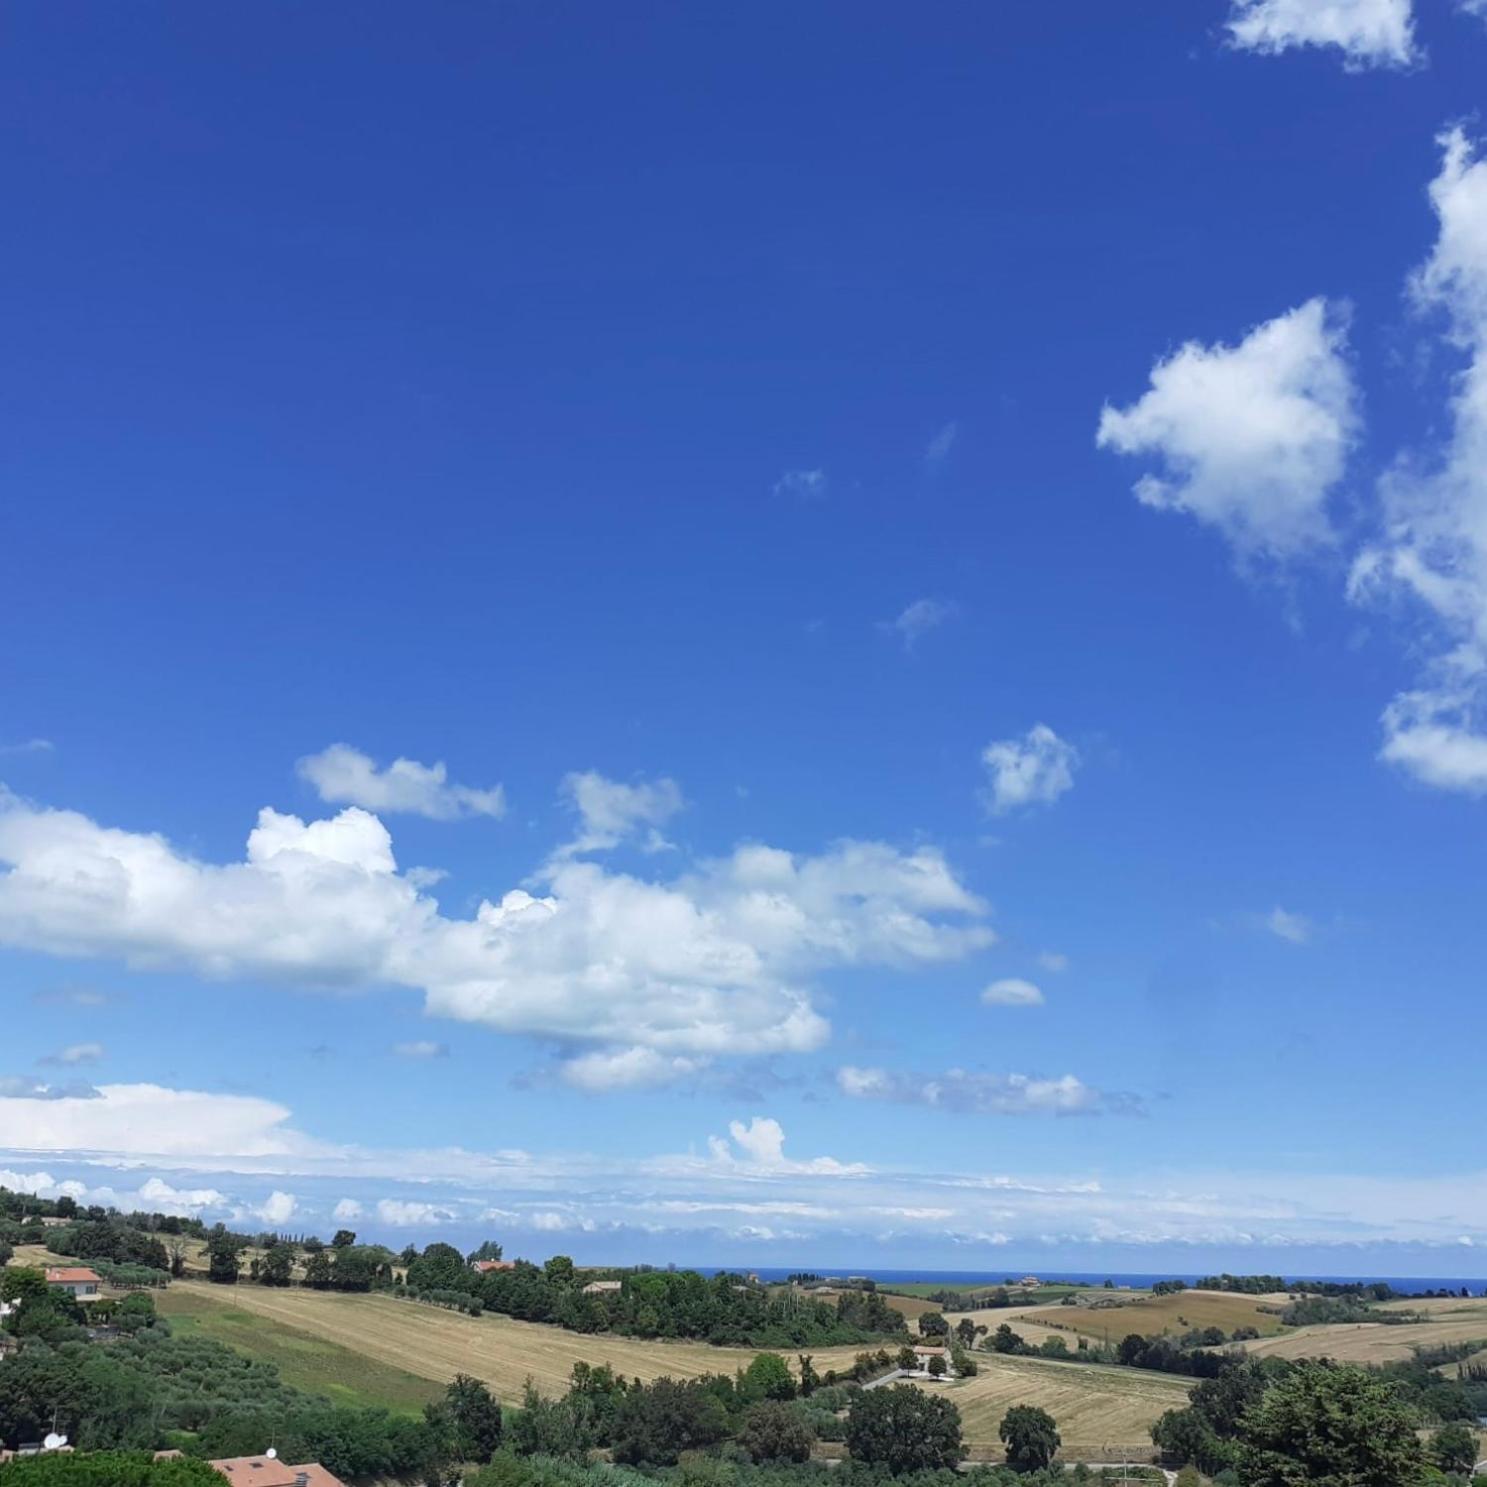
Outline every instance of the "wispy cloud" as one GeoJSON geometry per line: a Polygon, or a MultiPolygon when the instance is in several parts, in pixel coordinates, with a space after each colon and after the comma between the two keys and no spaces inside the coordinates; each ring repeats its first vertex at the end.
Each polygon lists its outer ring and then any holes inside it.
{"type": "Polygon", "coordinates": [[[1277,904],[1266,917],[1265,924],[1269,931],[1276,936],[1291,943],[1299,945],[1309,942],[1313,932],[1313,925],[1310,919],[1298,913],[1289,912],[1277,904]]]}
{"type": "Polygon", "coordinates": [[[953,617],[958,607],[952,602],[934,598],[922,598],[909,603],[894,620],[879,622],[879,629],[896,635],[900,639],[905,650],[912,650],[918,641],[953,617]]]}
{"type": "Polygon", "coordinates": [[[73,1066],[96,1063],[102,1060],[105,1054],[104,1046],[100,1042],[89,1041],[71,1044],[52,1054],[46,1056],[39,1061],[46,1065],[73,1066]]]}
{"type": "Polygon", "coordinates": [[[38,736],[23,741],[0,745],[0,756],[17,756],[21,755],[54,752],[55,746],[52,741],[38,736]]]}
{"type": "Polygon", "coordinates": [[[801,498],[819,498],[825,496],[828,490],[828,479],[826,471],[820,468],[788,470],[776,480],[773,489],[774,495],[801,498]]]}
{"type": "Polygon", "coordinates": [[[852,1098],[901,1104],[922,1105],[963,1114],[994,1115],[1088,1115],[1105,1113],[1138,1114],[1142,1103],[1133,1095],[1107,1093],[1090,1087],[1071,1074],[1053,1078],[1036,1078],[1021,1074],[992,1074],[953,1069],[941,1075],[925,1075],[851,1066],[840,1068],[836,1079],[841,1092],[852,1098]]]}
{"type": "Polygon", "coordinates": [[[1044,994],[1036,984],[1020,978],[1002,978],[988,985],[981,994],[981,1000],[985,1005],[1018,1007],[1039,1006],[1044,1003],[1044,994]]]}
{"type": "Polygon", "coordinates": [[[429,1040],[419,1040],[397,1043],[392,1046],[392,1052],[399,1057],[411,1060],[432,1060],[448,1057],[450,1051],[447,1044],[429,1040]]]}
{"type": "Polygon", "coordinates": [[[947,458],[958,436],[958,423],[952,420],[944,425],[929,441],[925,449],[924,457],[926,464],[932,467],[939,465],[947,458]]]}

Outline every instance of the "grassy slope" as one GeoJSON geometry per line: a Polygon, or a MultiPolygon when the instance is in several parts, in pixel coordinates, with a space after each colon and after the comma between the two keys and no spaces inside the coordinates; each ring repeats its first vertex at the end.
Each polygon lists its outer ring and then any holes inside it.
{"type": "Polygon", "coordinates": [[[231,1292],[220,1301],[202,1289],[177,1284],[156,1296],[158,1309],[168,1318],[177,1336],[201,1335],[229,1346],[257,1360],[276,1364],[285,1383],[343,1405],[384,1407],[397,1413],[416,1413],[440,1392],[438,1383],[232,1304],[231,1292]]]}
{"type": "Polygon", "coordinates": [[[1114,1306],[1078,1307],[1056,1305],[984,1310],[968,1314],[978,1323],[994,1329],[1004,1320],[1033,1344],[1057,1331],[1066,1337],[1085,1336],[1094,1341],[1118,1341],[1131,1332],[1151,1337],[1166,1333],[1176,1337],[1192,1327],[1220,1326],[1227,1334],[1242,1326],[1252,1326],[1267,1337],[1282,1331],[1277,1302],[1234,1294],[1191,1290],[1166,1296],[1134,1295],[1114,1306]]]}

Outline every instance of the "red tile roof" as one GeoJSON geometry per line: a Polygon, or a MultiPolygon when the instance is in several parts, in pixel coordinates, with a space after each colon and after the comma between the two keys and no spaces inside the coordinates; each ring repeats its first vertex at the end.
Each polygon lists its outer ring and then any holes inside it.
{"type": "Polygon", "coordinates": [[[47,1267],[45,1277],[49,1284],[83,1283],[90,1282],[96,1284],[102,1284],[102,1278],[90,1268],[82,1267],[47,1267]]]}
{"type": "Polygon", "coordinates": [[[264,1455],[211,1460],[209,1464],[237,1487],[344,1487],[340,1480],[318,1463],[292,1465],[264,1455]]]}

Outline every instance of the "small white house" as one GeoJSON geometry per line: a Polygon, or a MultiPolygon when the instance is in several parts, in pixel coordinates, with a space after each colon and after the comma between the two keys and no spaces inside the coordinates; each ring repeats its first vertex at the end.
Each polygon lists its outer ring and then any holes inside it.
{"type": "Polygon", "coordinates": [[[54,1289],[69,1291],[79,1303],[99,1300],[102,1280],[92,1269],[84,1267],[48,1267],[45,1273],[47,1284],[54,1289]]]}

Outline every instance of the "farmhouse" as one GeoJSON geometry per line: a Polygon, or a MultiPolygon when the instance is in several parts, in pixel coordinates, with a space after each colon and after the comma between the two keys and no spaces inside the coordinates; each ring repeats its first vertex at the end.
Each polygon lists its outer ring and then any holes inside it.
{"type": "Polygon", "coordinates": [[[291,1466],[268,1453],[260,1455],[211,1460],[208,1464],[238,1487],[345,1487],[341,1481],[317,1462],[291,1466]]]}
{"type": "Polygon", "coordinates": [[[84,1267],[48,1267],[45,1272],[45,1278],[49,1286],[55,1289],[68,1291],[81,1303],[100,1299],[101,1278],[92,1269],[84,1267]]]}
{"type": "Polygon", "coordinates": [[[486,1259],[471,1262],[471,1269],[478,1274],[483,1274],[514,1269],[514,1262],[502,1259],[498,1260],[486,1259]]]}
{"type": "Polygon", "coordinates": [[[596,1280],[588,1283],[582,1288],[583,1294],[612,1294],[621,1291],[623,1283],[619,1280],[596,1280]]]}
{"type": "Polygon", "coordinates": [[[1043,1283],[1037,1276],[1029,1275],[1022,1278],[1019,1284],[1022,1288],[1031,1289],[1040,1288],[1043,1283]]]}
{"type": "Polygon", "coordinates": [[[956,1375],[948,1349],[942,1346],[924,1345],[915,1345],[912,1350],[915,1356],[917,1366],[920,1371],[928,1372],[932,1358],[939,1358],[945,1366],[944,1377],[951,1378],[956,1375]]]}

